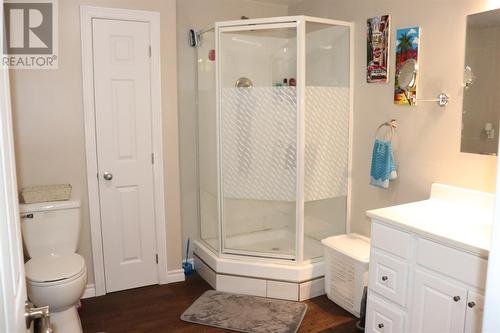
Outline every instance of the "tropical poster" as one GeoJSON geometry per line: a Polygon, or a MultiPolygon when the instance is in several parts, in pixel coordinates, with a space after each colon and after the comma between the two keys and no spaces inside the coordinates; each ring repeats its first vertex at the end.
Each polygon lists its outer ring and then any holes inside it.
{"type": "Polygon", "coordinates": [[[388,56],[390,29],[390,15],[384,15],[379,17],[374,17],[367,20],[367,83],[382,82],[388,82],[388,63],[389,61],[388,56]]]}
{"type": "Polygon", "coordinates": [[[395,68],[396,76],[395,81],[394,102],[395,104],[404,105],[415,105],[417,100],[418,70],[415,71],[415,76],[410,87],[409,86],[406,90],[401,88],[398,81],[398,73],[400,73],[401,68],[408,59],[413,59],[416,65],[416,69],[418,69],[420,34],[420,27],[412,27],[408,28],[398,29],[396,35],[396,70],[395,68]]]}

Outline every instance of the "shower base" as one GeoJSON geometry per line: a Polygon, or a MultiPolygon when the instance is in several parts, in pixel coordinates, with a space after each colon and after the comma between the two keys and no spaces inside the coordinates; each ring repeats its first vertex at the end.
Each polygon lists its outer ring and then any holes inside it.
{"type": "MultiPolygon", "coordinates": [[[[292,260],[288,263],[283,260],[238,255],[224,254],[218,255],[205,241],[195,240],[194,245],[194,265],[197,272],[216,290],[229,292],[281,299],[300,301],[319,296],[324,294],[324,264],[323,259],[296,265],[292,260]]],[[[280,254],[288,247],[292,249],[288,237],[280,231],[273,230],[253,233],[256,240],[260,240],[258,246],[259,251],[280,247],[280,254]]],[[[242,245],[242,240],[237,237],[226,239],[226,245],[242,245]]],[[[310,239],[312,247],[305,245],[318,253],[323,248],[315,241],[310,239]]],[[[247,241],[249,236],[244,236],[247,241]]],[[[305,243],[309,241],[305,239],[305,243]]]]}
{"type": "MultiPolygon", "coordinates": [[[[265,230],[231,236],[226,239],[225,245],[227,249],[233,249],[236,251],[242,251],[262,253],[271,257],[279,257],[283,255],[292,257],[295,253],[295,233],[285,228],[281,229],[265,230]]],[[[319,241],[306,235],[304,238],[304,259],[323,257],[323,247],[319,241]]],[[[215,250],[218,246],[219,238],[211,238],[203,240],[215,250]]]]}

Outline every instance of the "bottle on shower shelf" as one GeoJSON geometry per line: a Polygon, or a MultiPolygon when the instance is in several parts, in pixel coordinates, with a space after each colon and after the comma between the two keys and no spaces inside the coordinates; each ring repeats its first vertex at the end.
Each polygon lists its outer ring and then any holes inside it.
{"type": "Polygon", "coordinates": [[[287,78],[284,78],[283,81],[283,86],[288,86],[288,82],[287,78]]]}
{"type": "Polygon", "coordinates": [[[294,87],[296,86],[296,82],[295,78],[290,78],[288,82],[289,84],[289,86],[294,86],[294,87]]]}

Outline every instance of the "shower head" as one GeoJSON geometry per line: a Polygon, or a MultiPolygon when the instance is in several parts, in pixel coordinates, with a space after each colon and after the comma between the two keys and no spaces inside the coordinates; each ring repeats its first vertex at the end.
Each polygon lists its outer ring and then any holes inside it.
{"type": "Polygon", "coordinates": [[[235,87],[238,88],[249,88],[253,87],[253,82],[248,78],[246,77],[242,77],[236,80],[235,87]]]}

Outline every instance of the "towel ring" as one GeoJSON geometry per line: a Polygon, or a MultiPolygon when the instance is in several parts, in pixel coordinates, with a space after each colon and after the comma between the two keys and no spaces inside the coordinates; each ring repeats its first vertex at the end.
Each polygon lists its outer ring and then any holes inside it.
{"type": "Polygon", "coordinates": [[[395,119],[392,119],[391,121],[385,122],[379,126],[378,127],[375,134],[375,138],[382,141],[387,141],[391,142],[393,138],[395,133],[395,129],[397,128],[397,124],[395,119]],[[379,138],[379,134],[382,129],[386,127],[389,127],[391,131],[389,140],[383,140],[379,138]]]}

